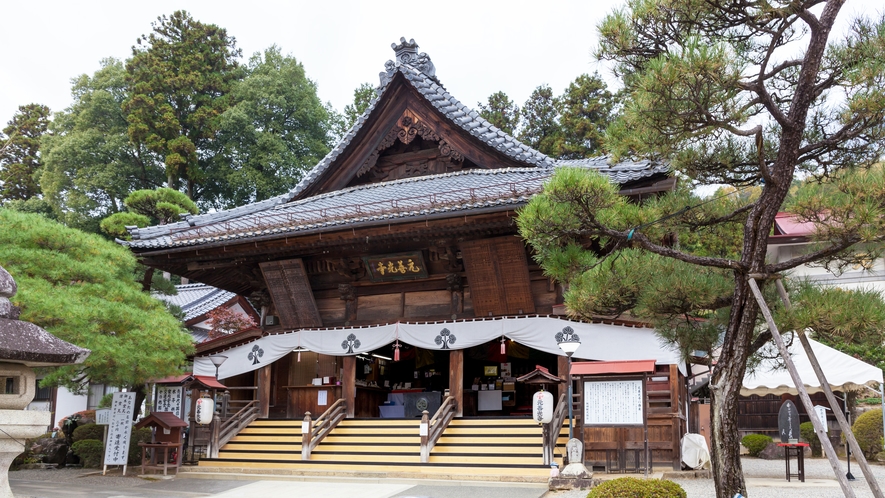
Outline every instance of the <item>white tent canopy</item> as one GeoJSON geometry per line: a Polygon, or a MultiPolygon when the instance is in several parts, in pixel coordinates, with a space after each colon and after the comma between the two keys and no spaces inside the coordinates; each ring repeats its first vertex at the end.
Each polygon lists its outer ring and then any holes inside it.
{"type": "MultiPolygon", "coordinates": [[[[883,374],[882,370],[809,338],[811,347],[832,390],[837,391],[859,390],[863,384],[878,388],[883,381],[883,374]]],[[[743,380],[741,395],[796,394],[796,389],[789,372],[782,364],[782,359],[765,359],[752,373],[748,371],[743,380]]],[[[809,393],[822,392],[821,385],[800,342],[797,337],[788,348],[799,375],[809,393]]],[[[773,356],[777,350],[771,345],[768,356],[773,356]]]]}

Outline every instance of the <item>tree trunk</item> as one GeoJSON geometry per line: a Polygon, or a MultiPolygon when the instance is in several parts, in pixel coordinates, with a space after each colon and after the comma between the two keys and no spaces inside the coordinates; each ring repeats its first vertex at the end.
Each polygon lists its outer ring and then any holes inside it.
{"type": "Polygon", "coordinates": [[[718,363],[720,367],[715,369],[711,381],[711,393],[712,401],[711,412],[712,442],[711,455],[713,475],[716,486],[717,498],[733,498],[737,492],[747,496],[740,458],[740,438],[737,421],[738,405],[738,396],[744,375],[757,315],[758,307],[749,295],[749,290],[745,280],[736,275],[734,304],[730,322],[724,338],[722,349],[718,363]]]}
{"type": "Polygon", "coordinates": [[[136,393],[135,400],[135,409],[133,413],[133,421],[137,420],[139,414],[141,410],[141,406],[144,401],[146,397],[146,393],[144,384],[129,389],[136,393]]]}
{"type": "Polygon", "coordinates": [[[155,269],[151,267],[146,267],[145,274],[142,281],[142,291],[150,293],[151,289],[152,280],[155,269]]]}

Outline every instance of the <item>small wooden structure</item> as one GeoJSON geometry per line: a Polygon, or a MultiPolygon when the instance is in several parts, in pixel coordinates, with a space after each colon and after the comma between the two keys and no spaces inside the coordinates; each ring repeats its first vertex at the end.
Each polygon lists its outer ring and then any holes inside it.
{"type": "Polygon", "coordinates": [[[140,421],[135,426],[136,430],[147,426],[152,429],[152,443],[138,443],[142,448],[142,472],[145,473],[149,470],[163,470],[163,476],[167,475],[169,467],[173,468],[176,475],[181,462],[183,439],[183,431],[188,425],[185,421],[170,412],[155,412],[140,421]]]}
{"type": "Polygon", "coordinates": [[[582,409],[578,410],[585,451],[585,461],[590,465],[605,466],[607,471],[652,470],[654,461],[670,463],[675,471],[681,469],[681,456],[680,441],[686,430],[686,391],[684,377],[675,365],[656,365],[654,360],[633,361],[573,362],[572,374],[579,382],[579,390],[582,409]]]}

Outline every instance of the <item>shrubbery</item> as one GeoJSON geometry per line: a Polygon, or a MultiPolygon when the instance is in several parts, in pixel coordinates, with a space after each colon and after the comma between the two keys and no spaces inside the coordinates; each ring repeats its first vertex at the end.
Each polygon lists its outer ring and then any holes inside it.
{"type": "Polygon", "coordinates": [[[74,442],[85,440],[103,440],[104,432],[104,426],[95,424],[86,424],[77,427],[73,432],[72,438],[74,442]]]}
{"type": "Polygon", "coordinates": [[[588,493],[587,498],[686,498],[687,494],[679,485],[671,481],[663,480],[643,479],[628,477],[607,481],[595,487],[588,493]]]}
{"type": "Polygon", "coordinates": [[[809,421],[800,424],[800,436],[805,442],[809,443],[813,457],[822,457],[822,446],[820,440],[815,433],[813,423],[809,421]]]}
{"type": "Polygon", "coordinates": [[[103,444],[101,440],[89,439],[85,439],[75,442],[72,446],[72,450],[75,455],[79,457],[84,467],[100,467],[102,463],[103,444]]]}
{"type": "Polygon", "coordinates": [[[875,409],[866,412],[857,418],[852,426],[852,431],[866,458],[870,459],[883,449],[881,443],[883,436],[883,417],[882,409],[875,409]]]}
{"type": "Polygon", "coordinates": [[[141,465],[142,449],[138,444],[139,442],[150,443],[152,439],[152,433],[150,428],[145,427],[141,429],[133,429],[131,434],[128,457],[128,465],[132,466],[141,465]]]}
{"type": "Polygon", "coordinates": [[[750,455],[756,457],[774,440],[771,437],[760,434],[751,434],[744,437],[741,442],[748,450],[750,455]]]}

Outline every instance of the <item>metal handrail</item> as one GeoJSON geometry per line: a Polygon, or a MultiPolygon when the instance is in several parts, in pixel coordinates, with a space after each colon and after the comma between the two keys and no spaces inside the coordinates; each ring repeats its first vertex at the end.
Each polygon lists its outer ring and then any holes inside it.
{"type": "Polygon", "coordinates": [[[551,465],[555,463],[554,450],[566,418],[567,410],[567,406],[565,402],[566,395],[564,392],[559,398],[550,423],[544,424],[543,433],[543,465],[551,465]]]}
{"type": "Polygon", "coordinates": [[[425,424],[427,434],[421,436],[421,444],[420,448],[421,462],[425,463],[429,462],[430,453],[435,445],[454,417],[457,405],[455,398],[452,396],[447,396],[433,417],[428,420],[427,418],[428,412],[423,412],[421,424],[425,424]]]}
{"type": "Polygon", "coordinates": [[[304,422],[305,426],[302,427],[302,460],[309,460],[312,450],[346,417],[346,403],[344,399],[338,399],[322,414],[315,420],[311,420],[310,412],[306,412],[304,422]]]}

